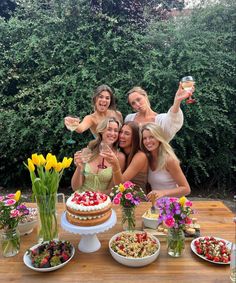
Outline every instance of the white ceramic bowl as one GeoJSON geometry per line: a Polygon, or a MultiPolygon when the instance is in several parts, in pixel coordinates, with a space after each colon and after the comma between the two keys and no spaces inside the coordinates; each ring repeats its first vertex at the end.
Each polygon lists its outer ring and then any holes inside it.
{"type": "Polygon", "coordinates": [[[18,228],[20,233],[20,235],[26,235],[30,234],[33,230],[37,223],[37,219],[35,219],[29,222],[21,223],[18,224],[18,228]]]}
{"type": "Polygon", "coordinates": [[[155,229],[157,229],[158,225],[158,216],[160,215],[156,214],[157,215],[156,217],[152,217],[152,214],[148,211],[144,213],[142,217],[144,226],[148,228],[155,229]]]}
{"type": "MultiPolygon", "coordinates": [[[[147,233],[150,238],[155,241],[158,245],[158,247],[154,254],[140,258],[128,257],[123,256],[115,252],[111,247],[111,243],[120,235],[125,232],[124,231],[115,235],[110,239],[109,244],[109,249],[112,256],[116,261],[124,265],[131,267],[140,267],[145,266],[151,263],[156,260],[160,252],[160,242],[157,238],[152,235],[148,233],[147,233]]],[[[143,233],[143,231],[135,231],[132,233],[143,233]]]]}

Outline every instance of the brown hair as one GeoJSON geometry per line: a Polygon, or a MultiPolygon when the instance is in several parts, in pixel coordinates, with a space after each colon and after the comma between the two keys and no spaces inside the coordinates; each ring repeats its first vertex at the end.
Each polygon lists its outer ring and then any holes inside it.
{"type": "Polygon", "coordinates": [[[125,125],[129,126],[131,129],[132,137],[131,150],[127,157],[126,158],[126,168],[131,162],[133,157],[140,149],[140,139],[139,128],[138,124],[132,121],[128,121],[123,124],[121,128],[125,125]]]}
{"type": "Polygon", "coordinates": [[[109,92],[111,101],[110,100],[110,104],[108,108],[114,110],[116,110],[116,104],[115,97],[112,90],[108,85],[104,84],[103,84],[99,86],[95,89],[92,99],[92,102],[93,106],[95,105],[97,98],[100,94],[102,91],[106,91],[109,92]]]}
{"type": "Polygon", "coordinates": [[[150,107],[150,102],[146,91],[142,88],[138,86],[136,86],[134,87],[130,90],[127,92],[128,100],[128,104],[129,102],[129,95],[135,92],[139,93],[139,94],[144,96],[146,99],[150,107]]]}

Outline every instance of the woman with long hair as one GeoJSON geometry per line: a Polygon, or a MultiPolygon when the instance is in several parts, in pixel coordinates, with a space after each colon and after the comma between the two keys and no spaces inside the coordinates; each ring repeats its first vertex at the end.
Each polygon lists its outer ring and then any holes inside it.
{"type": "Polygon", "coordinates": [[[165,134],[167,140],[170,141],[181,128],[183,124],[183,114],[180,108],[181,101],[186,97],[186,91],[182,89],[181,84],[180,84],[175,96],[174,102],[173,104],[167,113],[163,113],[159,114],[152,110],[148,96],[146,91],[142,88],[137,86],[132,88],[127,94],[128,96],[128,102],[133,109],[137,113],[129,114],[125,117],[125,122],[129,121],[133,121],[140,125],[140,126],[145,123],[149,122],[153,122],[160,126],[163,130],[165,134]]]}
{"type": "MultiPolygon", "coordinates": [[[[109,117],[114,117],[120,121],[122,124],[123,120],[122,115],[119,111],[116,110],[115,98],[111,88],[107,85],[103,84],[104,85],[101,85],[95,89],[94,94],[92,98],[92,103],[94,112],[84,117],[82,121],[79,124],[75,131],[79,133],[82,133],[88,129],[90,129],[91,133],[96,137],[97,133],[96,130],[97,126],[104,118],[109,117]]],[[[67,125],[76,122],[78,118],[73,118],[68,116],[64,118],[64,122],[66,126],[67,125]]]]}
{"type": "Polygon", "coordinates": [[[167,196],[172,197],[179,197],[187,195],[191,192],[190,187],[186,178],[180,166],[180,163],[172,148],[167,141],[164,133],[160,126],[159,126],[154,123],[147,123],[142,126],[140,130],[141,132],[141,148],[145,153],[148,159],[149,166],[148,173],[148,182],[150,185],[152,190],[148,196],[151,200],[153,194],[156,199],[167,196]]]}
{"type": "MultiPolygon", "coordinates": [[[[140,146],[139,127],[135,122],[126,122],[122,127],[119,134],[119,146],[121,150],[126,156],[126,162],[125,169],[122,174],[121,169],[114,172],[114,177],[115,175],[118,181],[120,178],[120,182],[131,181],[142,188],[146,192],[147,180],[148,161],[146,155],[140,150],[140,146]]],[[[119,162],[112,152],[108,152],[103,155],[106,160],[110,163],[117,168],[119,168],[119,162]]]]}
{"type": "Polygon", "coordinates": [[[97,190],[105,193],[109,193],[109,189],[115,184],[119,184],[120,180],[112,173],[118,170],[124,170],[125,164],[125,155],[117,150],[118,140],[119,131],[121,126],[119,121],[115,118],[104,118],[98,125],[96,129],[97,134],[97,138],[89,142],[88,147],[91,151],[91,155],[88,162],[84,164],[81,151],[75,153],[74,158],[74,162],[76,166],[76,169],[73,175],[71,182],[72,189],[75,191],[97,190]],[[108,151],[111,151],[118,160],[118,164],[111,164],[105,160],[104,160],[99,151],[99,146],[102,142],[108,145],[108,151]],[[101,168],[100,164],[103,164],[103,167],[101,168]]]}

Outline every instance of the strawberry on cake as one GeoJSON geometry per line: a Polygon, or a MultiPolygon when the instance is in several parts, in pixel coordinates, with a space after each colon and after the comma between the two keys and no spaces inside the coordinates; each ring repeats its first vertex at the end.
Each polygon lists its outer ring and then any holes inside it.
{"type": "Polygon", "coordinates": [[[79,226],[93,226],[101,224],[107,221],[110,217],[112,212],[111,209],[111,200],[109,196],[100,192],[87,191],[80,193],[76,192],[69,197],[66,203],[66,217],[69,222],[74,225],[79,226]]]}

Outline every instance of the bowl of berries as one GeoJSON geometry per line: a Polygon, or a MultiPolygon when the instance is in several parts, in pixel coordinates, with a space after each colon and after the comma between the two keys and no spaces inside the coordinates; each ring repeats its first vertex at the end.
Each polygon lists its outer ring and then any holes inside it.
{"type": "Polygon", "coordinates": [[[230,252],[231,242],[228,241],[221,238],[211,236],[207,236],[205,237],[199,237],[195,239],[191,242],[191,250],[198,256],[204,260],[205,260],[212,263],[225,265],[226,264],[230,264],[230,252]]]}
{"type": "Polygon", "coordinates": [[[36,245],[27,250],[24,255],[23,260],[26,266],[33,270],[41,272],[47,272],[56,270],[66,265],[73,257],[75,253],[75,250],[72,244],[68,241],[53,240],[53,241],[44,242],[36,245]]]}

